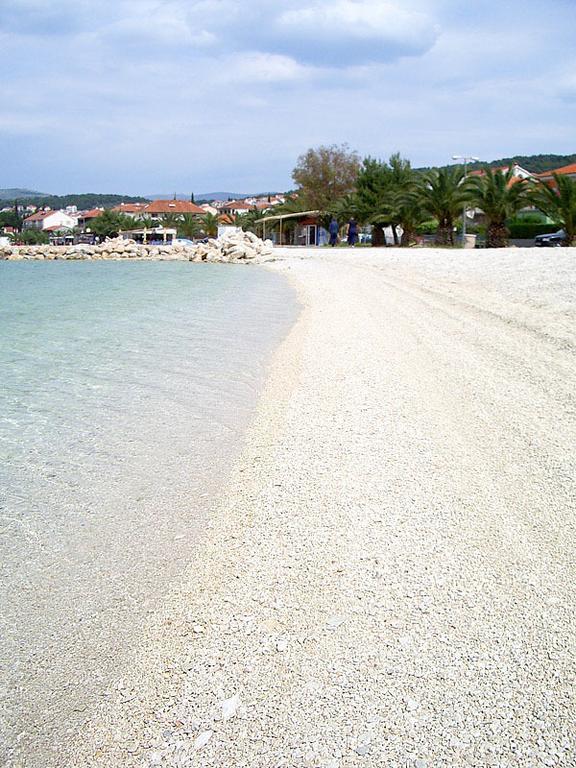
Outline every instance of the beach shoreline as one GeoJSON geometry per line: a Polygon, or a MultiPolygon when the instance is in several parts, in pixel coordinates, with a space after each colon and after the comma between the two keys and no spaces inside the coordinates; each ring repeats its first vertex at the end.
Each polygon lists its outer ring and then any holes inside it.
{"type": "Polygon", "coordinates": [[[297,287],[302,309],[294,326],[275,353],[255,416],[222,498],[217,500],[193,565],[167,596],[163,610],[150,618],[140,649],[142,678],[134,689],[108,703],[69,743],[74,765],[348,768],[352,766],[513,766],[574,765],[575,732],[570,710],[574,702],[574,555],[570,543],[574,528],[573,387],[576,307],[570,299],[573,276],[569,253],[485,252],[466,262],[469,252],[295,252],[278,250],[270,268],[281,272],[297,287]]]}
{"type": "Polygon", "coordinates": [[[575,427],[568,405],[574,356],[571,308],[527,300],[524,285],[512,300],[513,287],[454,273],[447,293],[445,275],[427,273],[415,284],[417,269],[373,263],[376,254],[319,255],[313,251],[272,264],[298,285],[303,311],[275,356],[255,419],[223,499],[216,505],[195,568],[150,627],[147,656],[167,668],[169,697],[142,728],[142,702],[109,711],[99,725],[99,754],[78,751],[78,765],[318,766],[471,765],[573,765],[573,725],[568,714],[574,692],[570,669],[574,637],[571,588],[574,563],[568,536],[573,526],[568,447],[575,427]],[[114,733],[124,733],[136,723],[131,753],[114,740],[114,733]],[[181,652],[166,658],[166,638],[184,635],[181,652]]]}

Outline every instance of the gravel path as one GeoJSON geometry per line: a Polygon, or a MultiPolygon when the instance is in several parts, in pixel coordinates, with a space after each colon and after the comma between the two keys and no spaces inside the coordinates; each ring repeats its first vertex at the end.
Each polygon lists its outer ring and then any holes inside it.
{"type": "Polygon", "coordinates": [[[575,631],[574,595],[576,302],[570,295],[576,259],[569,251],[484,254],[364,252],[290,256],[273,266],[292,277],[304,307],[297,324],[276,355],[258,415],[224,501],[216,509],[202,546],[180,588],[167,597],[165,615],[152,619],[141,657],[155,660],[145,680],[165,697],[160,704],[139,691],[102,711],[100,723],[79,734],[75,765],[210,766],[221,768],[347,768],[353,766],[400,768],[576,766],[574,679],[575,631]]]}

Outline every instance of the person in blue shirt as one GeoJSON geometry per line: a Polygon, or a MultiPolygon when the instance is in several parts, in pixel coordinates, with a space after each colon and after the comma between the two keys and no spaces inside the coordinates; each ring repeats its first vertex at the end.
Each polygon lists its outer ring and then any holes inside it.
{"type": "Polygon", "coordinates": [[[338,223],[335,217],[332,217],[329,225],[329,229],[330,241],[329,239],[330,246],[335,247],[338,241],[339,227],[338,223]]]}
{"type": "Polygon", "coordinates": [[[358,226],[356,221],[353,216],[349,221],[348,226],[347,241],[349,246],[354,247],[358,240],[358,226]]]}

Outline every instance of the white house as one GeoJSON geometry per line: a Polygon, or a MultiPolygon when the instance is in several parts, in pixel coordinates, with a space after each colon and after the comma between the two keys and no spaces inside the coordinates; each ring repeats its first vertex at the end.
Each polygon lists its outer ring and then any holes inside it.
{"type": "Polygon", "coordinates": [[[62,210],[52,211],[54,210],[41,210],[26,218],[23,223],[23,229],[45,230],[72,229],[77,226],[77,218],[62,210]]]}

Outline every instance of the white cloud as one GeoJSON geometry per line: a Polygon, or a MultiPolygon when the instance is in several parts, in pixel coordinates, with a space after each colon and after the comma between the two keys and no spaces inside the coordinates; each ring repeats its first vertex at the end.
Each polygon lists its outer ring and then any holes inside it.
{"type": "Polygon", "coordinates": [[[115,189],[128,192],[226,187],[235,180],[239,189],[289,186],[291,169],[298,155],[311,145],[346,142],[363,153],[386,156],[397,149],[420,165],[449,160],[453,151],[469,151],[487,158],[520,152],[574,151],[573,126],[576,121],[576,85],[573,46],[576,6],[566,0],[555,0],[541,13],[541,0],[511,0],[498,4],[483,0],[468,5],[456,0],[31,0],[0,0],[0,70],[6,74],[0,87],[4,110],[0,125],[0,160],[5,186],[25,184],[48,190],[115,189]]]}
{"type": "Polygon", "coordinates": [[[295,44],[305,42],[309,48],[298,45],[304,55],[315,60],[321,55],[331,61],[344,63],[389,60],[401,55],[421,54],[432,46],[439,33],[439,27],[430,17],[420,12],[407,10],[396,4],[379,0],[330,0],[282,13],[277,20],[277,27],[295,44]]]}
{"type": "Polygon", "coordinates": [[[257,83],[267,83],[290,82],[305,79],[310,75],[310,71],[298,63],[290,57],[276,54],[255,52],[250,52],[232,55],[219,60],[214,63],[213,73],[216,79],[225,83],[243,82],[249,85],[257,83]]]}

